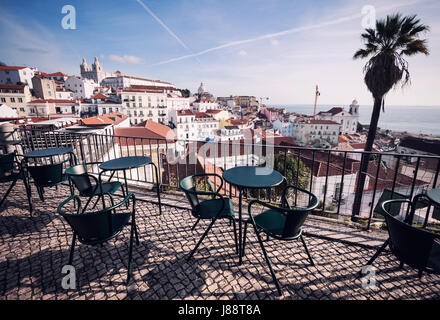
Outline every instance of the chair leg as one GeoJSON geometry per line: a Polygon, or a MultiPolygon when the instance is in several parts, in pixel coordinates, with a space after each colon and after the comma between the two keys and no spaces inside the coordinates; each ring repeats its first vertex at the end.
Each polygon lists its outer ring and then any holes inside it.
{"type": "Polygon", "coordinates": [[[282,291],[278,281],[277,279],[270,260],[265,249],[263,242],[255,224],[252,221],[254,228],[255,232],[264,256],[267,264],[270,270],[270,272],[277,288],[278,292],[280,296],[282,295],[282,291]]]}
{"type": "Polygon", "coordinates": [[[307,254],[312,266],[315,266],[314,262],[310,254],[304,239],[302,233],[300,237],[300,238],[307,254]]]}
{"type": "Polygon", "coordinates": [[[193,231],[199,222],[200,220],[200,218],[198,219],[197,220],[194,224],[191,229],[191,231],[193,231]]]}
{"type": "Polygon", "coordinates": [[[29,205],[29,210],[31,218],[32,217],[32,213],[33,209],[32,205],[32,201],[31,186],[26,182],[26,178],[24,178],[23,180],[23,184],[24,183],[27,196],[29,205]]]}
{"type": "Polygon", "coordinates": [[[235,242],[236,254],[240,253],[239,252],[238,244],[237,231],[236,222],[234,218],[231,218],[230,221],[230,223],[233,223],[234,239],[235,242]]]}
{"type": "Polygon", "coordinates": [[[37,187],[38,194],[41,201],[44,202],[44,198],[43,191],[41,187],[37,187]]]}
{"type": "Polygon", "coordinates": [[[136,222],[134,222],[134,230],[136,242],[136,245],[139,246],[139,241],[138,232],[138,228],[136,222]]]}
{"type": "Polygon", "coordinates": [[[76,237],[76,233],[74,233],[73,236],[72,240],[70,253],[69,260],[69,265],[72,265],[73,258],[75,246],[76,237]]]}
{"type": "Polygon", "coordinates": [[[243,239],[241,251],[241,256],[244,256],[245,254],[245,247],[247,235],[247,230],[248,222],[246,221],[245,223],[243,235],[243,239]]]}
{"type": "Polygon", "coordinates": [[[99,195],[97,200],[95,202],[92,208],[92,210],[95,209],[95,208],[99,201],[101,197],[101,195],[99,195]]]}
{"type": "Polygon", "coordinates": [[[216,218],[214,218],[209,225],[202,236],[201,237],[196,245],[190,254],[187,259],[187,261],[189,261],[195,252],[198,248],[201,243],[208,233],[209,231],[212,227],[216,220],[216,218]]]}
{"type": "Polygon", "coordinates": [[[7,191],[6,192],[4,196],[0,202],[0,208],[1,206],[6,199],[9,194],[15,185],[17,181],[17,179],[15,179],[11,184],[7,191]]]}
{"type": "Polygon", "coordinates": [[[129,251],[128,263],[127,278],[127,285],[128,285],[131,275],[131,265],[132,255],[133,243],[133,239],[134,231],[136,227],[134,220],[133,219],[131,226],[130,238],[129,251]]]}
{"type": "Polygon", "coordinates": [[[162,210],[160,194],[160,183],[159,179],[158,170],[155,164],[153,162],[153,165],[155,169],[156,180],[157,194],[159,205],[159,214],[162,215],[162,210]]]}
{"type": "MultiPolygon", "coordinates": [[[[387,246],[389,244],[390,240],[389,237],[384,243],[377,251],[367,263],[366,265],[371,265],[387,246]]],[[[358,276],[362,276],[362,271],[363,270],[359,271],[358,276]]]]}
{"type": "MultiPolygon", "coordinates": [[[[93,197],[94,196],[90,196],[85,205],[83,209],[83,211],[84,213],[86,209],[90,202],[93,197]]],[[[98,199],[95,203],[95,204],[92,209],[94,209],[99,199],[99,196],[98,199]]],[[[76,204],[76,201],[73,203],[76,204]]]]}

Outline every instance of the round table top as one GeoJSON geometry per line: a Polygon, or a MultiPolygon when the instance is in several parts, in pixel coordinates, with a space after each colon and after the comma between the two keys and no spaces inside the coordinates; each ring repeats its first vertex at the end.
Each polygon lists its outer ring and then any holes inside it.
{"type": "Polygon", "coordinates": [[[55,148],[50,148],[35,150],[28,152],[23,155],[26,158],[32,158],[49,157],[73,152],[73,149],[70,147],[57,147],[55,148]]]}
{"type": "Polygon", "coordinates": [[[227,182],[235,186],[245,188],[265,188],[277,186],[283,182],[284,178],[279,172],[269,168],[264,167],[246,166],[239,166],[227,170],[223,172],[223,179],[227,182]]]}
{"type": "Polygon", "coordinates": [[[151,157],[143,156],[130,156],[126,157],[123,157],[111,160],[104,162],[99,165],[99,168],[103,170],[122,170],[131,169],[146,165],[152,163],[152,161],[151,157]]]}
{"type": "Polygon", "coordinates": [[[440,206],[440,189],[431,189],[426,192],[426,196],[433,202],[437,205],[440,206]]]}

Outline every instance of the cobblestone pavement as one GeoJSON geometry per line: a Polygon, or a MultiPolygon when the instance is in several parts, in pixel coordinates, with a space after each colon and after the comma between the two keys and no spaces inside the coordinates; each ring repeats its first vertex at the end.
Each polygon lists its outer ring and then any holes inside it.
{"type": "MultiPolygon", "coordinates": [[[[374,253],[374,249],[319,237],[319,228],[310,228],[309,236],[305,238],[315,262],[315,267],[311,267],[300,241],[284,242],[272,240],[265,243],[284,292],[282,298],[278,296],[254,233],[250,231],[243,264],[239,266],[235,252],[232,229],[226,221],[220,221],[212,230],[192,259],[187,263],[186,258],[207,226],[207,222],[201,222],[193,232],[191,227],[195,221],[189,211],[163,206],[163,215],[159,217],[157,205],[138,201],[136,217],[140,233],[140,246],[134,246],[133,255],[132,279],[129,285],[125,285],[129,237],[129,228],[125,229],[120,235],[102,246],[93,247],[77,244],[73,264],[76,268],[77,286],[75,290],[64,290],[61,285],[63,275],[61,268],[67,264],[72,233],[70,227],[56,212],[56,208],[69,192],[65,186],[46,190],[46,200],[43,204],[34,193],[35,216],[30,218],[23,185],[19,181],[0,211],[0,299],[213,299],[434,299],[440,297],[440,276],[426,274],[419,280],[416,271],[408,267],[400,269],[397,260],[387,251],[376,260],[376,288],[363,289],[361,278],[356,278],[356,274],[374,253]]],[[[0,195],[4,194],[6,186],[0,187],[0,195]]],[[[313,225],[313,220],[309,218],[308,225],[313,225]]]]}

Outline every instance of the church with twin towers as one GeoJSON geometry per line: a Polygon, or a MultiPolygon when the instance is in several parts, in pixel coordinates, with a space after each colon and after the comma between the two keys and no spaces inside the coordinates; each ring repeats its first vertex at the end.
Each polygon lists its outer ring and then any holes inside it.
{"type": "Polygon", "coordinates": [[[104,71],[97,57],[95,55],[94,61],[91,67],[87,64],[86,58],[83,58],[82,63],[80,66],[80,71],[82,79],[83,78],[94,80],[96,83],[100,84],[102,80],[108,77],[114,77],[118,75],[116,73],[108,72],[104,71]]]}

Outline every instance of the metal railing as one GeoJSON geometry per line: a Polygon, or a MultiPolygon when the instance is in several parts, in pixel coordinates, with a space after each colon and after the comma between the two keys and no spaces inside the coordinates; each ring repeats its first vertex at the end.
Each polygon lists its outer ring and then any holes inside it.
{"type": "MultiPolygon", "coordinates": [[[[365,187],[361,195],[361,210],[358,219],[368,229],[373,222],[382,223],[383,219],[373,211],[385,189],[404,195],[411,199],[417,194],[439,186],[440,157],[435,156],[309,148],[295,146],[275,145],[269,141],[248,143],[244,142],[208,142],[108,135],[103,134],[73,133],[66,131],[47,131],[20,129],[22,152],[50,147],[71,146],[80,162],[104,161],[124,156],[149,155],[160,170],[159,178],[162,190],[177,190],[179,180],[188,175],[198,173],[221,173],[223,170],[242,165],[265,165],[272,162],[275,169],[281,172],[286,178],[287,182],[307,189],[318,196],[321,205],[314,213],[347,221],[351,218],[360,166],[360,160],[363,154],[369,154],[370,160],[365,187]]],[[[127,176],[129,182],[142,186],[151,185],[154,176],[146,167],[130,170],[127,176]]],[[[248,191],[247,198],[261,198],[277,203],[279,193],[275,190],[263,190],[258,192],[248,191]]],[[[232,198],[238,197],[238,191],[227,183],[221,192],[232,198]]],[[[416,213],[424,218],[425,214],[432,214],[433,210],[429,206],[416,213]]],[[[295,205],[301,206],[308,200],[292,195],[295,205]]],[[[437,217],[430,217],[431,222],[436,222],[437,217]]],[[[114,174],[119,179],[119,173],[114,174]]]]}

